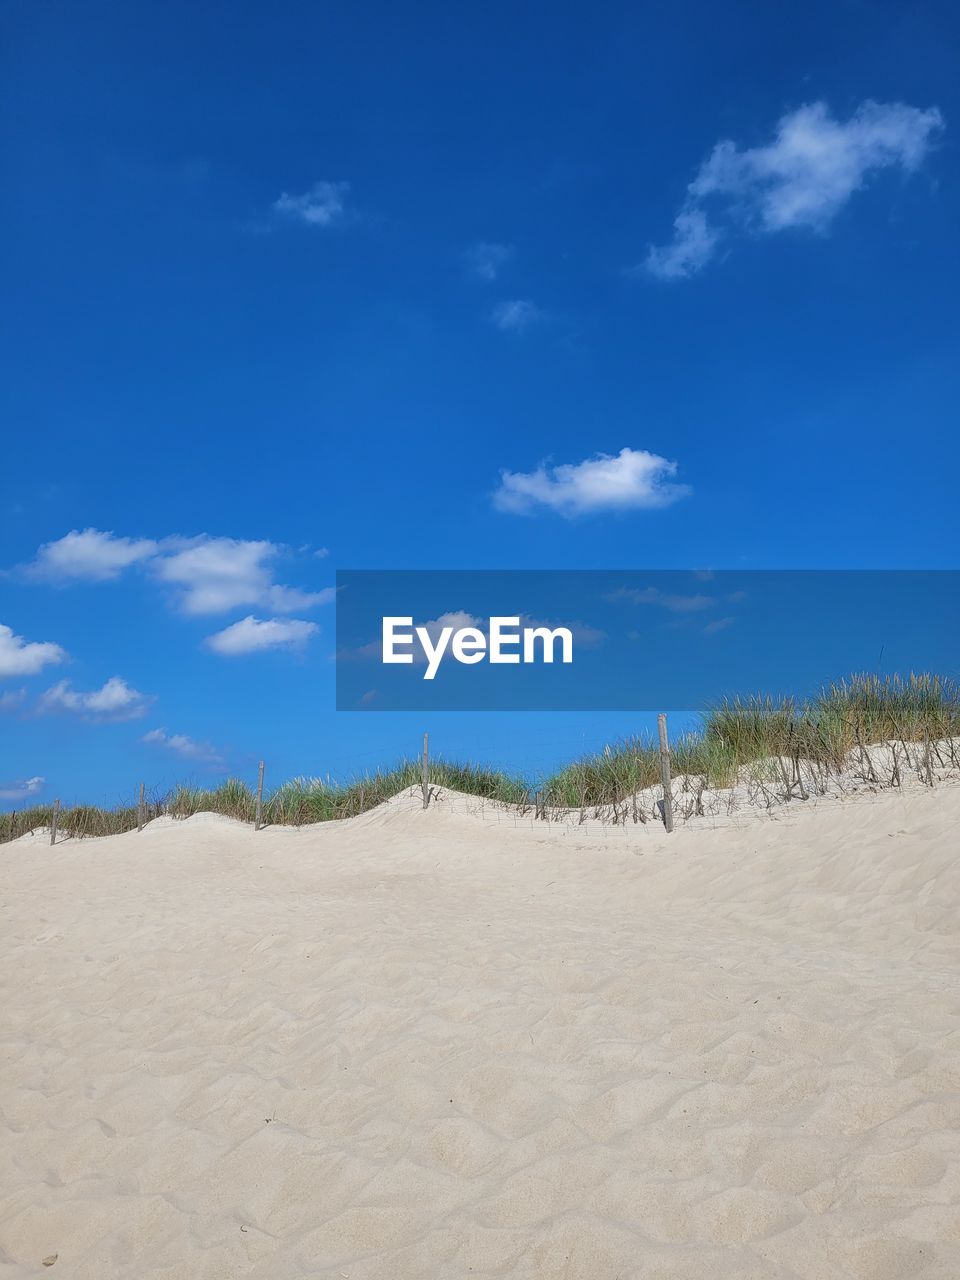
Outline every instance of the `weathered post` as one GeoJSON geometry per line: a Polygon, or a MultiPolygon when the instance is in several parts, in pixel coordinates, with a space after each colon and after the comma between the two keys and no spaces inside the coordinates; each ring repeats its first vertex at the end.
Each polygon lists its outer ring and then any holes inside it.
{"type": "Polygon", "coordinates": [[[51,837],[50,841],[51,845],[55,845],[57,835],[59,814],[61,803],[58,797],[54,802],[51,826],[51,837]]]}
{"type": "Polygon", "coordinates": [[[264,769],[264,762],[262,759],[259,763],[257,792],[256,797],[255,826],[255,831],[259,831],[261,826],[262,816],[262,800],[264,769]]]}
{"type": "Polygon", "coordinates": [[[424,732],[423,741],[422,764],[422,786],[423,808],[426,809],[429,803],[429,768],[428,745],[428,733],[424,732]]]}
{"type": "Polygon", "coordinates": [[[663,816],[666,832],[673,832],[672,788],[671,783],[670,752],[667,730],[666,715],[661,713],[658,717],[658,725],[661,771],[661,778],[663,790],[663,816]]]}
{"type": "Polygon", "coordinates": [[[138,832],[142,832],[144,824],[144,784],[142,781],[139,786],[138,809],[138,824],[137,826],[138,832]]]}

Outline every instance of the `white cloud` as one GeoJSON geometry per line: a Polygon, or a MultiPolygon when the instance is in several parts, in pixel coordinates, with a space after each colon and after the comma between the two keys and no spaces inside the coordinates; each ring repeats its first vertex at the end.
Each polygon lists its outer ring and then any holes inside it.
{"type": "Polygon", "coordinates": [[[702,594],[686,595],[665,593],[653,586],[645,588],[620,588],[605,597],[608,601],[614,602],[623,600],[636,605],[652,605],[661,607],[671,612],[682,613],[694,612],[713,607],[716,603],[715,598],[702,594]]]}
{"type": "Polygon", "coordinates": [[[109,532],[88,529],[82,532],[73,531],[60,540],[43,545],[34,562],[24,567],[25,576],[60,582],[115,579],[126,569],[141,564],[152,577],[177,589],[176,600],[184,612],[194,615],[224,612],[234,608],[257,606],[281,613],[310,608],[334,600],[334,588],[311,593],[274,582],[273,563],[286,549],[267,540],[247,540],[201,535],[192,538],[170,537],[161,540],[121,538],[109,532]]]}
{"type": "Polygon", "coordinates": [[[26,702],[27,696],[27,690],[24,688],[14,690],[10,690],[0,693],[0,713],[12,713],[26,702]]]}
{"type": "MultiPolygon", "coordinates": [[[[415,628],[423,627],[430,641],[432,647],[436,648],[444,628],[452,628],[454,633],[465,628],[475,628],[486,634],[487,627],[480,619],[462,609],[444,613],[434,619],[421,623],[415,620],[415,628]]],[[[414,640],[410,650],[415,665],[428,665],[429,659],[421,641],[414,630],[414,640]]],[[[382,643],[375,645],[378,658],[382,653],[382,643]]],[[[444,651],[443,658],[449,657],[451,652],[449,648],[444,651]]]]}
{"type": "Polygon", "coordinates": [[[59,645],[51,642],[29,642],[14,633],[10,627],[0,624],[0,677],[31,675],[38,673],[44,666],[62,663],[67,655],[59,645]]]}
{"type": "Polygon", "coordinates": [[[834,118],[823,101],[805,105],[779,119],[774,140],[766,145],[742,149],[732,140],[719,141],[688,188],[687,198],[674,223],[674,240],[664,246],[650,248],[645,265],[652,274],[664,279],[677,279],[696,274],[714,254],[723,227],[738,227],[763,234],[800,226],[822,232],[867,179],[880,170],[898,168],[908,173],[920,167],[944,121],[938,108],[920,109],[901,103],[879,103],[867,99],[846,122],[834,118]],[[721,225],[709,221],[706,207],[714,209],[721,225]]]}
{"type": "Polygon", "coordinates": [[[222,764],[222,757],[210,744],[198,742],[183,734],[168,734],[164,728],[158,728],[145,733],[140,741],[146,744],[161,746],[187,759],[215,764],[222,764]]]}
{"type": "Polygon", "coordinates": [[[434,619],[423,623],[417,622],[416,626],[424,629],[432,644],[436,645],[444,628],[450,627],[455,631],[470,627],[483,629],[480,619],[463,610],[445,612],[434,619]]]}
{"type": "Polygon", "coordinates": [[[290,217],[311,226],[327,227],[343,219],[345,215],[345,199],[350,184],[346,182],[317,181],[308,191],[300,195],[292,195],[284,191],[272,206],[278,214],[290,217]]]}
{"type": "Polygon", "coordinates": [[[605,632],[589,624],[576,620],[572,621],[567,619],[560,620],[536,618],[526,614],[520,614],[520,624],[522,628],[546,628],[552,630],[561,626],[566,628],[570,631],[576,649],[594,649],[599,647],[603,644],[607,637],[605,632]]]}
{"type": "Polygon", "coordinates": [[[128,685],[122,678],[113,676],[100,689],[89,691],[75,691],[67,680],[63,680],[46,691],[39,700],[38,709],[41,713],[64,712],[81,715],[97,721],[119,721],[137,718],[144,715],[153,699],[128,685]]]}
{"type": "Polygon", "coordinates": [[[684,208],[677,216],[674,222],[674,239],[665,246],[650,248],[646,262],[647,269],[653,274],[663,279],[674,279],[687,277],[701,270],[713,254],[720,237],[720,232],[710,225],[703,211],[696,208],[684,208]]]}
{"type": "Polygon", "coordinates": [[[219,654],[232,656],[278,648],[298,648],[303,646],[318,629],[315,623],[292,619],[270,619],[262,620],[249,616],[207,638],[205,644],[219,654]]]}
{"type": "Polygon", "coordinates": [[[722,631],[728,628],[734,624],[735,620],[732,616],[726,616],[710,622],[704,628],[705,634],[712,635],[722,631]]]}
{"type": "Polygon", "coordinates": [[[35,795],[41,791],[45,782],[45,777],[37,776],[28,779],[8,781],[0,784],[0,800],[9,801],[21,801],[35,795]]]}
{"type": "Polygon", "coordinates": [[[56,581],[74,580],[101,581],[117,578],[123,570],[154,555],[159,546],[154,540],[119,537],[110,532],[89,528],[82,531],[72,531],[60,539],[41,546],[33,563],[25,568],[28,576],[56,581]]]}
{"type": "Polygon", "coordinates": [[[513,246],[494,242],[477,242],[467,251],[466,258],[467,266],[471,274],[484,281],[491,282],[498,277],[502,269],[513,256],[514,252],[513,246]]]}
{"type": "Polygon", "coordinates": [[[663,508],[691,492],[689,486],[675,482],[671,479],[677,472],[677,464],[647,451],[623,448],[617,456],[598,454],[580,463],[549,467],[542,465],[529,474],[503,470],[499,487],[494,494],[494,503],[502,512],[527,513],[539,508],[551,509],[567,517],[598,511],[663,508]]]}
{"type": "Polygon", "coordinates": [[[493,309],[491,318],[495,326],[505,332],[522,333],[543,319],[545,314],[531,301],[519,299],[503,302],[493,309]]]}
{"type": "Polygon", "coordinates": [[[251,541],[226,538],[213,538],[204,536],[183,542],[180,549],[158,557],[152,566],[152,571],[159,580],[180,589],[179,603],[184,612],[194,615],[217,613],[244,606],[259,605],[281,613],[307,608],[332,601],[335,596],[334,588],[312,593],[274,583],[270,563],[282,549],[269,541],[251,541]]]}
{"type": "MultiPolygon", "coordinates": [[[[417,633],[417,629],[422,627],[426,632],[432,647],[436,647],[444,628],[450,628],[454,631],[469,627],[475,628],[487,635],[488,624],[477,617],[463,610],[454,610],[443,613],[436,618],[424,622],[414,619],[412,628],[406,628],[413,636],[409,649],[402,647],[399,652],[409,652],[413,659],[413,665],[427,665],[430,660],[417,633]]],[[[382,638],[379,638],[353,651],[344,651],[338,656],[344,658],[372,658],[380,661],[383,650],[382,638]]],[[[449,657],[451,652],[449,648],[444,651],[443,658],[449,657]]]]}

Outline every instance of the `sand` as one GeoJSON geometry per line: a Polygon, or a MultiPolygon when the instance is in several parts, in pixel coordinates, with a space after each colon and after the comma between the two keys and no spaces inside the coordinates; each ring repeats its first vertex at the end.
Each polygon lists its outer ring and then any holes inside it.
{"type": "Polygon", "coordinates": [[[566,1280],[887,1280],[960,1277],[960,787],[947,785],[685,827],[588,830],[518,822],[450,795],[424,813],[413,796],[341,825],[258,832],[213,816],[153,823],[144,833],[48,846],[28,838],[0,849],[2,1050],[0,1098],[0,1276],[218,1278],[562,1277],[566,1280]]]}

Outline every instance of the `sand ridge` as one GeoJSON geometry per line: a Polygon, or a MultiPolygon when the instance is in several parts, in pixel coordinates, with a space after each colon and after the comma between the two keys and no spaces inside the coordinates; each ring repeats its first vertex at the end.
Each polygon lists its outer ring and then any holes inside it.
{"type": "Polygon", "coordinates": [[[925,793],[891,793],[665,833],[649,826],[609,834],[513,823],[454,796],[424,812],[412,795],[344,824],[257,832],[214,816],[152,824],[144,833],[46,846],[25,839],[0,850],[0,995],[3,1011],[0,1093],[0,1276],[217,1278],[562,1277],[566,1280],[698,1280],[703,1277],[888,1280],[960,1276],[960,988],[957,984],[960,788],[944,786],[925,793]]]}

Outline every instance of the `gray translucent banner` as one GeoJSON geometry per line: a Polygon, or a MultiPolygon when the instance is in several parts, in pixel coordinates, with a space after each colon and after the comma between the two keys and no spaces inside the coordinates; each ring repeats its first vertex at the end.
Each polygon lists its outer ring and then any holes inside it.
{"type": "Polygon", "coordinates": [[[343,571],[337,573],[337,710],[645,710],[698,708],[720,697],[757,692],[806,694],[823,682],[860,672],[887,674],[926,670],[956,678],[960,661],[960,574],[956,571],[655,571],[635,570],[511,571],[343,571]]]}

